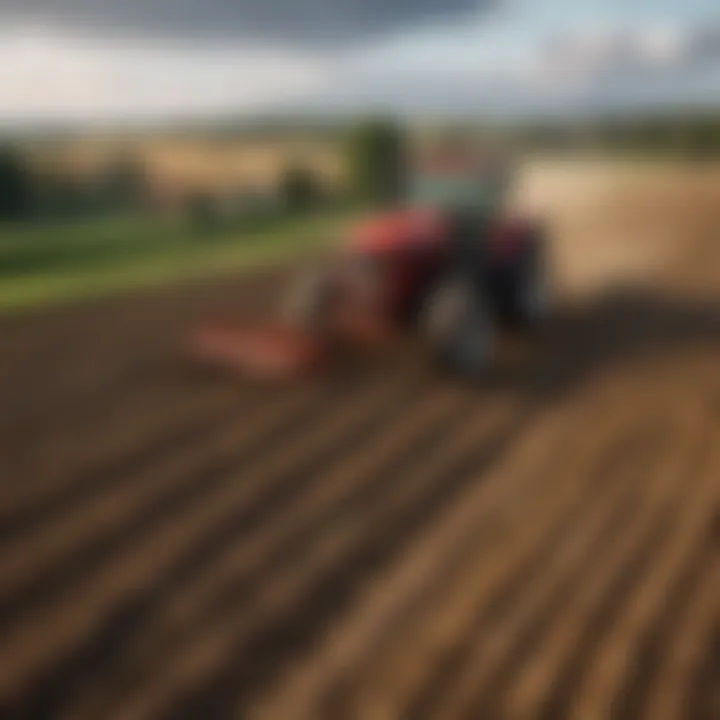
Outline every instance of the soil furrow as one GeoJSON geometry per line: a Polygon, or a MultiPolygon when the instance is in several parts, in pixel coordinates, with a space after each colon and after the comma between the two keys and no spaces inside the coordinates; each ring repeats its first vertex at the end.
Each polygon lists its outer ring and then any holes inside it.
{"type": "MultiPolygon", "coordinates": [[[[23,616],[23,621],[15,623],[3,637],[0,653],[12,652],[14,657],[13,675],[26,676],[41,659],[53,656],[73,638],[81,637],[96,629],[103,616],[112,611],[112,606],[128,590],[149,583],[168,563],[172,563],[180,549],[191,547],[197,538],[223,518],[239,512],[245,503],[258,503],[256,485],[230,481],[242,478],[257,479],[255,474],[262,472],[264,477],[271,473],[272,465],[292,467],[304,457],[323,451],[334,439],[350,432],[363,415],[370,418],[377,414],[377,403],[384,400],[386,408],[408,388],[388,381],[378,383],[372,392],[364,394],[362,403],[353,403],[350,410],[340,418],[335,418],[332,413],[323,414],[323,421],[304,427],[299,433],[297,427],[287,428],[291,441],[282,455],[268,458],[265,452],[255,460],[256,468],[232,465],[221,470],[221,476],[227,480],[219,492],[198,498],[200,503],[184,503],[182,508],[165,517],[165,522],[147,527],[144,535],[135,537],[112,562],[99,565],[85,581],[76,583],[75,588],[82,587],[87,613],[79,614],[74,611],[74,592],[69,588],[41,614],[42,623],[33,615],[23,616]]],[[[211,474],[197,479],[201,483],[204,478],[213,478],[211,474]]],[[[270,486],[265,492],[270,493],[274,490],[270,486]]]]}

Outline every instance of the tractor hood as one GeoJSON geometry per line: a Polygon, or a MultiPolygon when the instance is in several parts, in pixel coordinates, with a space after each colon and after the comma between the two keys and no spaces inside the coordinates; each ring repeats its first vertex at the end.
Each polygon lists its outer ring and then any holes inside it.
{"type": "Polygon", "coordinates": [[[440,241],[443,235],[444,223],[441,214],[432,210],[417,208],[406,208],[383,213],[360,221],[351,235],[351,248],[360,252],[373,254],[390,252],[417,245],[431,245],[440,241]]]}

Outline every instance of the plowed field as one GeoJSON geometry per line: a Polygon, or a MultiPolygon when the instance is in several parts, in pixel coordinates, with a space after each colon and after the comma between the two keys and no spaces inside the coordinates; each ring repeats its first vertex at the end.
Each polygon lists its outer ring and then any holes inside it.
{"type": "Polygon", "coordinates": [[[442,719],[447,718],[720,719],[720,169],[665,167],[640,172],[578,163],[530,168],[524,201],[543,209],[552,232],[557,299],[552,320],[537,339],[506,338],[489,377],[470,388],[437,378],[410,342],[325,378],[270,387],[202,373],[181,358],[182,333],[207,314],[255,315],[269,310],[287,276],[282,269],[227,281],[0,319],[0,700],[3,717],[88,718],[442,719]]]}

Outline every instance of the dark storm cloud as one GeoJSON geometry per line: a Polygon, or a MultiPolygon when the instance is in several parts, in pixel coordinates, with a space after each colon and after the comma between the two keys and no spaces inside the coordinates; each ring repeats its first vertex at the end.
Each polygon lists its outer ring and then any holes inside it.
{"type": "Polygon", "coordinates": [[[0,22],[9,19],[39,21],[45,24],[59,24],[65,27],[87,29],[105,33],[197,38],[215,37],[264,39],[302,44],[322,44],[360,40],[378,33],[390,32],[416,23],[451,17],[495,4],[496,0],[0,0],[0,22]]]}

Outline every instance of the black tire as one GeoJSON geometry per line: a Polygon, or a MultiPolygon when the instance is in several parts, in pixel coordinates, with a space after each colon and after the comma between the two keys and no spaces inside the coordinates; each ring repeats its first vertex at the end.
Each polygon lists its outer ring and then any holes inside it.
{"type": "Polygon", "coordinates": [[[449,276],[437,284],[427,296],[420,313],[419,323],[421,335],[429,347],[434,359],[441,368],[455,375],[466,377],[474,377],[485,371],[492,362],[494,347],[494,329],[481,294],[475,284],[469,279],[457,276],[449,276]]]}
{"type": "Polygon", "coordinates": [[[526,330],[532,330],[539,329],[544,323],[549,312],[550,296],[550,284],[542,245],[537,242],[532,244],[519,260],[513,289],[510,318],[513,325],[526,330]]]}

